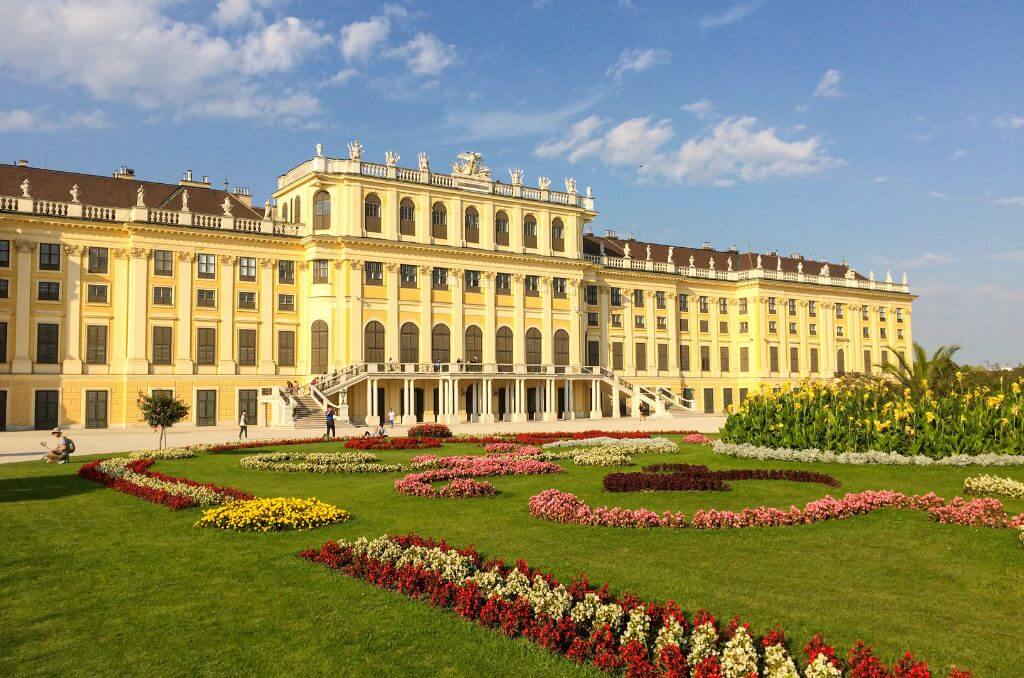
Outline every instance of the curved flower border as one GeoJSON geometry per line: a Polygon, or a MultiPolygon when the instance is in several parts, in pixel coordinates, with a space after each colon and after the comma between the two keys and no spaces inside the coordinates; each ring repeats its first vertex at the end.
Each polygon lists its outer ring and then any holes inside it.
{"type": "Polygon", "coordinates": [[[1012,479],[984,474],[980,476],[969,477],[964,480],[964,492],[968,494],[982,495],[997,494],[1019,499],[1024,499],[1024,483],[1012,479]]]}
{"type": "Polygon", "coordinates": [[[661,491],[728,491],[732,489],[727,481],[764,480],[816,483],[832,487],[840,487],[839,480],[828,474],[796,470],[764,469],[751,469],[711,470],[706,465],[680,464],[656,464],[644,467],[643,472],[613,473],[606,475],[603,480],[604,490],[612,492],[661,491]]]}
{"type": "Polygon", "coordinates": [[[244,457],[239,460],[240,467],[249,470],[295,472],[334,473],[384,473],[401,471],[405,468],[399,464],[380,464],[377,456],[367,452],[310,452],[306,453],[296,452],[269,452],[244,457]]]}
{"type": "Polygon", "coordinates": [[[471,480],[483,476],[526,475],[564,472],[563,467],[548,461],[544,461],[525,454],[493,454],[484,456],[465,455],[444,457],[436,457],[432,455],[422,455],[413,459],[413,467],[430,469],[417,473],[413,473],[395,481],[394,486],[397,493],[414,496],[441,498],[467,498],[493,495],[497,493],[491,482],[471,480]],[[442,482],[449,483],[440,487],[433,484],[442,482]]]}
{"type": "Polygon", "coordinates": [[[241,499],[252,499],[253,495],[234,488],[205,483],[201,483],[148,470],[155,460],[151,458],[132,460],[128,458],[115,458],[89,462],[80,467],[78,474],[82,477],[130,495],[177,510],[194,506],[211,506],[241,499]]]}
{"type": "Polygon", "coordinates": [[[938,458],[933,458],[922,455],[902,455],[897,453],[873,451],[837,453],[815,449],[798,450],[783,448],[769,448],[746,443],[726,443],[717,439],[711,448],[715,453],[738,458],[816,463],[832,463],[858,465],[871,464],[925,466],[937,465],[952,466],[1007,466],[1024,465],[1024,454],[1016,455],[1001,453],[992,453],[973,455],[954,455],[938,458]]]}

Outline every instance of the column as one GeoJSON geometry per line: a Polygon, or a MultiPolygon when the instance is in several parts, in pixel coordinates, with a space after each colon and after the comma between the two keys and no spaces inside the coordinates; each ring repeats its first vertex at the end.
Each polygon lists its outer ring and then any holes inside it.
{"type": "MultiPolygon", "coordinates": [[[[421,363],[432,364],[432,336],[433,330],[432,307],[432,267],[421,264],[418,268],[418,276],[420,303],[420,311],[419,358],[421,363]]],[[[452,333],[460,330],[452,327],[452,333]]]]}
{"type": "Polygon", "coordinates": [[[722,377],[720,355],[720,335],[719,326],[720,318],[719,305],[721,297],[711,297],[709,300],[709,322],[710,344],[709,348],[711,365],[711,374],[704,376],[722,377]]]}
{"type": "Polygon", "coordinates": [[[666,296],[666,302],[669,309],[668,320],[669,325],[670,341],[668,354],[669,366],[669,370],[673,378],[675,386],[679,384],[676,380],[680,377],[679,358],[679,326],[678,295],[678,291],[669,291],[666,296]]]}
{"type": "Polygon", "coordinates": [[[819,335],[819,368],[820,376],[824,378],[832,376],[835,370],[834,327],[835,323],[834,316],[834,302],[821,302],[820,307],[820,321],[818,329],[819,335]]]}
{"type": "Polygon", "coordinates": [[[348,357],[350,364],[363,361],[363,351],[362,347],[363,331],[362,306],[362,291],[363,261],[358,259],[348,259],[349,269],[349,278],[347,304],[349,340],[348,357]]]}
{"type": "Polygon", "coordinates": [[[459,423],[460,419],[459,414],[459,379],[454,377],[451,381],[450,400],[451,422],[454,424],[459,423]]]}
{"type": "Polygon", "coordinates": [[[542,417],[543,421],[554,421],[557,417],[556,409],[557,399],[554,394],[555,388],[555,381],[549,378],[544,380],[544,401],[542,411],[542,417]]]}
{"type": "Polygon", "coordinates": [[[599,300],[599,361],[601,365],[610,367],[609,355],[610,299],[610,288],[605,286],[598,286],[599,300]]]}
{"type": "Polygon", "coordinates": [[[545,369],[549,366],[553,364],[553,337],[552,314],[553,288],[552,279],[550,276],[543,276],[541,280],[542,328],[542,351],[541,362],[545,369]]]}
{"type": "Polygon", "coordinates": [[[218,303],[220,319],[218,329],[218,374],[233,374],[236,370],[236,362],[234,358],[234,310],[236,302],[234,292],[235,264],[238,257],[231,255],[222,255],[218,257],[219,268],[218,272],[219,282],[218,303]]]}
{"type": "Polygon", "coordinates": [[[880,307],[876,306],[869,306],[869,316],[871,347],[872,365],[872,371],[875,372],[880,365],[881,342],[879,335],[878,313],[880,307]]]}
{"type": "Polygon", "coordinates": [[[516,366],[516,372],[525,362],[525,275],[516,273],[512,276],[514,301],[513,344],[513,362],[516,366]]]}
{"type": "Polygon", "coordinates": [[[484,309],[483,349],[482,364],[493,365],[496,361],[496,299],[495,272],[485,270],[482,274],[482,283],[484,287],[484,294],[485,298],[484,309]]]}
{"type": "Polygon", "coordinates": [[[31,326],[31,314],[30,310],[32,285],[32,265],[33,253],[38,245],[34,242],[23,240],[16,240],[14,244],[17,251],[17,264],[15,326],[14,356],[12,362],[12,373],[32,373],[32,360],[29,343],[31,326]]]}
{"type": "Polygon", "coordinates": [[[511,411],[509,420],[512,422],[522,422],[526,421],[524,402],[524,396],[523,379],[513,376],[512,403],[511,411]]]}
{"type": "Polygon", "coordinates": [[[376,387],[375,379],[367,378],[366,382],[367,390],[366,399],[367,397],[367,411],[365,420],[365,424],[369,426],[374,425],[378,419],[375,417],[376,401],[375,395],[376,387]]]}
{"type": "Polygon", "coordinates": [[[574,401],[574,381],[571,379],[566,379],[566,399],[567,419],[576,419],[576,413],[574,401]]]}
{"type": "Polygon", "coordinates": [[[414,393],[414,379],[404,379],[403,384],[404,394],[403,398],[404,404],[402,422],[404,424],[416,424],[414,393]]]}
{"type": "Polygon", "coordinates": [[[194,363],[192,357],[192,345],[193,271],[192,265],[196,258],[195,252],[178,252],[178,277],[176,295],[176,303],[177,323],[176,330],[174,370],[175,374],[192,374],[194,370],[194,363]]]}
{"type": "Polygon", "coordinates": [[[480,420],[481,423],[494,423],[493,406],[492,378],[484,378],[481,383],[482,397],[482,404],[480,420]]]}
{"type": "Polygon", "coordinates": [[[613,386],[611,390],[612,406],[612,417],[616,419],[621,418],[621,411],[620,407],[621,395],[621,389],[617,386],[613,386]]]}
{"type": "Polygon", "coordinates": [[[809,319],[808,300],[800,300],[798,303],[798,337],[799,345],[798,349],[799,363],[799,375],[801,378],[809,374],[809,348],[810,344],[808,327],[809,319]]]}
{"type": "Polygon", "coordinates": [[[399,310],[399,296],[400,292],[399,281],[399,264],[394,262],[388,262],[384,264],[385,272],[385,280],[387,303],[387,319],[385,331],[385,360],[389,363],[400,360],[400,333],[399,310]]]}
{"type": "Polygon", "coordinates": [[[577,280],[567,280],[570,309],[570,327],[569,364],[574,367],[582,365],[584,361],[582,357],[583,341],[586,334],[583,329],[585,318],[581,309],[580,289],[581,282],[577,280]]]}
{"type": "Polygon", "coordinates": [[[128,362],[126,372],[130,374],[144,374],[148,372],[147,346],[148,312],[147,277],[150,251],[142,248],[132,248],[129,252],[129,270],[127,318],[128,322],[127,343],[128,362]]]}
{"type": "Polygon", "coordinates": [[[591,407],[589,415],[591,419],[597,419],[602,418],[603,415],[601,407],[600,388],[600,381],[594,378],[590,383],[590,399],[591,407]]]}
{"type": "Polygon", "coordinates": [[[768,298],[764,297],[759,297],[755,300],[758,316],[757,320],[758,326],[757,340],[754,345],[755,351],[754,359],[756,360],[754,370],[762,380],[769,377],[770,372],[768,338],[768,298]]]}
{"type": "Polygon", "coordinates": [[[67,280],[64,295],[66,302],[65,324],[66,328],[65,356],[62,366],[62,374],[82,374],[81,343],[82,319],[81,315],[82,301],[81,270],[82,256],[86,252],[86,247],[65,245],[63,249],[66,255],[67,265],[67,280]]]}
{"type": "Polygon", "coordinates": [[[847,352],[853,355],[846,355],[846,368],[848,372],[864,372],[863,354],[862,319],[862,305],[849,305],[848,310],[850,314],[850,340],[848,345],[851,349],[847,352]]]}
{"type": "MultiPolygon", "coordinates": [[[[346,316],[350,313],[345,302],[344,289],[346,279],[343,260],[334,260],[333,265],[334,270],[333,287],[334,319],[328,335],[330,349],[329,354],[333,359],[333,364],[336,369],[343,369],[353,361],[345,355],[345,330],[348,326],[346,316]]],[[[302,301],[296,294],[296,303],[301,305],[302,301]]]]}
{"type": "MultiPolygon", "coordinates": [[[[260,326],[258,332],[258,339],[259,373],[272,375],[276,374],[276,364],[273,353],[274,337],[273,312],[276,301],[274,293],[274,284],[273,275],[276,262],[272,259],[262,257],[259,261],[259,290],[258,297],[260,320],[260,326]]],[[[328,336],[333,337],[333,331],[328,336]]]]}
{"type": "Polygon", "coordinates": [[[623,360],[624,374],[627,376],[633,376],[635,372],[634,320],[633,315],[633,293],[631,289],[625,288],[621,289],[622,301],[622,311],[623,325],[625,332],[625,336],[623,350],[623,360]]]}
{"type": "MultiPolygon", "coordinates": [[[[464,269],[450,269],[448,282],[450,291],[452,308],[451,351],[450,361],[454,364],[459,358],[465,361],[464,348],[464,336],[465,332],[464,321],[464,269]]],[[[493,332],[490,337],[484,337],[485,347],[489,342],[493,345],[494,337],[493,332]]]]}
{"type": "Polygon", "coordinates": [[[127,249],[115,248],[110,250],[110,262],[112,274],[112,282],[110,291],[111,307],[122,311],[114,314],[108,332],[108,339],[110,343],[110,353],[109,358],[111,374],[122,374],[127,372],[127,349],[128,319],[129,313],[127,284],[128,278],[128,265],[129,255],[127,249]]]}

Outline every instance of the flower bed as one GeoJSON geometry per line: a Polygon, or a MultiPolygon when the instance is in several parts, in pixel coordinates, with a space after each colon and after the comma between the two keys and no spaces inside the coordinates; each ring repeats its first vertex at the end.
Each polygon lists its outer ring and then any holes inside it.
{"type": "Polygon", "coordinates": [[[623,454],[642,454],[646,453],[663,454],[674,454],[680,451],[678,445],[672,441],[665,438],[633,438],[617,439],[605,436],[593,437],[550,442],[542,445],[543,450],[567,448],[593,447],[614,448],[623,454]]]}
{"type": "MultiPolygon", "coordinates": [[[[462,617],[512,637],[523,637],[576,663],[589,663],[604,671],[626,671],[627,676],[652,676],[737,678],[741,676],[797,677],[797,667],[783,632],[775,629],[759,639],[737,617],[725,626],[705,610],[689,616],[672,600],[660,604],[628,594],[613,598],[606,585],[595,588],[582,574],[564,586],[553,575],[536,570],[520,559],[514,566],[483,558],[474,548],[456,549],[441,541],[411,535],[324,543],[320,549],[303,551],[298,556],[386,590],[391,590],[440,608],[449,608],[462,617]]],[[[804,676],[911,677],[931,677],[926,665],[907,653],[891,669],[873,654],[871,647],[859,642],[849,652],[849,673],[845,673],[834,648],[815,635],[803,648],[807,664],[804,676]]],[[[964,678],[970,674],[954,669],[952,676],[964,678]]]]}
{"type": "Polygon", "coordinates": [[[833,463],[857,465],[875,464],[886,465],[913,465],[928,466],[932,465],[955,466],[977,465],[982,466],[1005,466],[1024,465],[1024,454],[1000,454],[994,453],[971,455],[963,454],[934,458],[923,455],[905,455],[892,452],[881,452],[873,450],[862,452],[848,452],[838,453],[813,449],[797,450],[793,449],[764,447],[745,443],[727,443],[719,440],[714,442],[712,449],[716,453],[739,458],[817,463],[833,463]]]}
{"type": "Polygon", "coordinates": [[[270,452],[243,457],[239,462],[241,467],[249,470],[326,473],[379,473],[396,472],[404,470],[400,464],[381,464],[374,454],[365,452],[297,453],[293,452],[270,452]]]}
{"type": "Polygon", "coordinates": [[[238,489],[197,482],[148,470],[155,460],[151,458],[140,459],[116,458],[89,462],[80,467],[78,474],[82,477],[119,491],[175,510],[197,506],[211,506],[239,499],[251,499],[252,495],[238,489]]]}
{"type": "Polygon", "coordinates": [[[683,443],[687,444],[702,445],[710,445],[713,441],[708,437],[701,433],[691,433],[683,437],[683,443]]]}
{"type": "Polygon", "coordinates": [[[181,448],[167,448],[159,450],[155,449],[138,450],[128,453],[127,458],[131,460],[147,459],[160,460],[165,460],[189,458],[193,458],[197,456],[197,448],[193,447],[185,447],[181,448]]]}
{"type": "Polygon", "coordinates": [[[1005,478],[989,475],[983,475],[974,477],[969,477],[964,480],[964,492],[970,494],[997,494],[1019,499],[1024,499],[1024,483],[1009,478],[1005,478]]]}
{"type": "Polygon", "coordinates": [[[615,507],[591,507],[573,494],[554,489],[549,489],[529,499],[529,510],[533,516],[561,523],[596,526],[621,527],[691,527],[701,529],[724,529],[754,527],[774,527],[816,523],[821,521],[844,519],[886,508],[913,509],[927,512],[931,518],[941,523],[993,527],[1017,527],[1024,524],[1024,513],[1010,518],[1004,511],[1001,503],[994,499],[974,499],[967,502],[958,496],[948,503],[933,493],[922,495],[908,495],[892,491],[867,491],[845,495],[839,499],[828,496],[807,503],[802,509],[795,506],[783,509],[762,506],[744,509],[738,512],[712,509],[697,510],[689,521],[684,513],[666,511],[660,514],[647,509],[627,509],[615,507]]]}
{"type": "Polygon", "coordinates": [[[841,484],[835,477],[826,474],[804,471],[763,469],[741,469],[714,471],[703,465],[679,464],[657,464],[644,467],[644,471],[635,473],[615,473],[605,476],[603,483],[605,490],[613,492],[657,491],[729,491],[731,488],[726,481],[758,480],[780,480],[784,481],[818,483],[837,488],[841,484]]]}
{"type": "Polygon", "coordinates": [[[344,522],[349,516],[347,511],[313,498],[305,499],[277,497],[233,502],[224,506],[207,510],[195,525],[197,527],[213,527],[224,530],[258,531],[262,532],[290,530],[304,530],[344,522]]]}
{"type": "MultiPolygon", "coordinates": [[[[475,436],[463,435],[455,436],[452,442],[485,444],[507,442],[529,445],[537,445],[564,440],[575,440],[599,437],[618,439],[639,439],[651,437],[652,433],[637,431],[612,431],[590,430],[588,431],[564,432],[538,432],[514,434],[498,434],[486,436],[475,436]]],[[[669,433],[693,433],[691,431],[671,432],[669,433]]]]}
{"type": "Polygon", "coordinates": [[[389,437],[364,437],[345,439],[344,446],[349,449],[366,450],[398,450],[421,449],[438,448],[442,447],[442,440],[435,438],[389,437]]]}
{"type": "Polygon", "coordinates": [[[274,439],[256,440],[241,442],[231,442],[216,444],[209,444],[204,446],[205,450],[212,453],[226,452],[266,447],[321,443],[330,442],[323,436],[318,436],[314,437],[286,439],[274,439]]]}
{"type": "Polygon", "coordinates": [[[407,436],[413,438],[422,438],[443,439],[452,437],[452,433],[448,426],[443,424],[431,423],[425,423],[412,426],[408,431],[407,436]]]}
{"type": "Polygon", "coordinates": [[[518,454],[505,455],[436,457],[425,455],[415,458],[414,463],[418,468],[433,467],[429,470],[410,474],[396,481],[394,485],[396,491],[405,495],[440,498],[467,498],[493,495],[497,491],[488,481],[455,482],[484,476],[525,475],[563,472],[562,468],[554,463],[518,454]],[[433,483],[447,482],[448,484],[436,488],[433,483]]]}

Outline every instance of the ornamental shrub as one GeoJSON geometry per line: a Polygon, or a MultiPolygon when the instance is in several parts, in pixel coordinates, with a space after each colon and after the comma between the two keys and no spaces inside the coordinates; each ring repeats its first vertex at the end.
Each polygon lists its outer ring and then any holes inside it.
{"type": "Polygon", "coordinates": [[[421,438],[444,439],[452,437],[452,433],[448,426],[443,424],[429,423],[414,425],[408,431],[407,436],[413,438],[421,438]]]}

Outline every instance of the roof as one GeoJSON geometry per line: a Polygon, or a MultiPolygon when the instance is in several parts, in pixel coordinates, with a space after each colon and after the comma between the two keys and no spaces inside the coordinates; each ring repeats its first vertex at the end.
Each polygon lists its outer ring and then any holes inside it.
{"type": "Polygon", "coordinates": [[[145,206],[160,209],[181,210],[182,191],[188,191],[188,206],[191,211],[206,214],[222,215],[225,196],[231,201],[234,217],[260,219],[263,215],[262,211],[248,207],[230,192],[218,189],[139,180],[134,178],[122,178],[6,164],[0,164],[0,196],[22,196],[21,184],[26,178],[30,183],[30,195],[37,199],[66,202],[71,200],[70,190],[74,184],[78,186],[80,202],[91,205],[108,207],[127,208],[136,206],[138,186],[143,186],[145,206]]]}
{"type": "MultiPolygon", "coordinates": [[[[762,259],[760,268],[778,270],[780,261],[782,272],[797,273],[802,264],[802,273],[809,275],[820,275],[822,269],[827,263],[829,278],[844,278],[850,268],[847,264],[813,260],[801,257],[787,257],[772,253],[740,252],[736,250],[725,251],[707,248],[696,248],[655,243],[604,236],[584,234],[583,250],[586,255],[605,255],[611,257],[624,257],[627,244],[630,251],[630,257],[636,259],[647,259],[649,246],[651,261],[689,267],[692,256],[692,265],[698,268],[708,269],[713,258],[716,270],[729,270],[728,262],[732,262],[731,270],[740,271],[758,268],[758,258],[762,259]]],[[[854,271],[854,278],[858,280],[867,279],[854,271]]]]}

